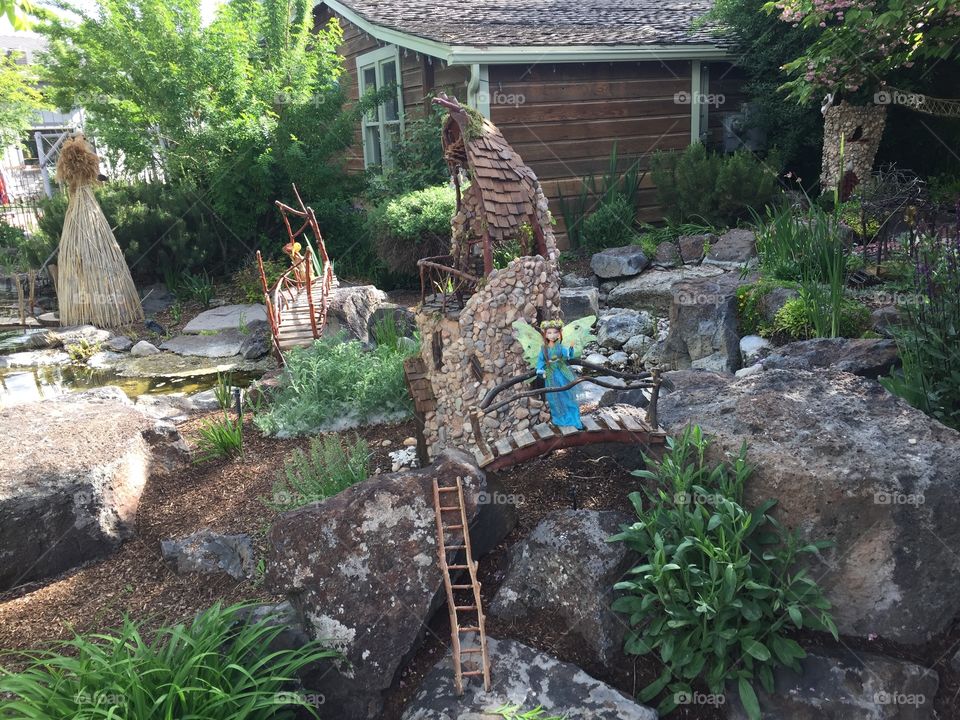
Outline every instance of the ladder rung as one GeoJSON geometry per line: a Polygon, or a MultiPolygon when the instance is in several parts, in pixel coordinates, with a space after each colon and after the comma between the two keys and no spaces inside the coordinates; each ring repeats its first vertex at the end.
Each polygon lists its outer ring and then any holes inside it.
{"type": "Polygon", "coordinates": [[[440,511],[459,511],[462,509],[458,506],[453,506],[449,507],[439,507],[440,511]]]}
{"type": "Polygon", "coordinates": [[[463,677],[467,677],[484,675],[484,670],[479,670],[477,671],[470,671],[462,672],[461,675],[463,677]]]}
{"type": "Polygon", "coordinates": [[[462,530],[464,525],[460,524],[458,525],[454,525],[444,526],[444,528],[443,529],[448,531],[455,530],[462,530]]]}
{"type": "Polygon", "coordinates": [[[449,565],[446,567],[450,570],[464,570],[468,569],[468,565],[449,565]]]}
{"type": "Polygon", "coordinates": [[[481,648],[466,648],[460,650],[460,654],[474,654],[483,652],[481,648]]]}
{"type": "Polygon", "coordinates": [[[455,487],[450,488],[442,487],[443,488],[438,488],[438,492],[442,493],[449,492],[455,492],[459,489],[455,487]]]}
{"type": "Polygon", "coordinates": [[[460,611],[473,611],[477,609],[478,608],[474,605],[469,605],[465,606],[455,606],[455,610],[460,611]]]}
{"type": "Polygon", "coordinates": [[[474,585],[466,584],[458,584],[456,585],[451,585],[451,590],[472,590],[474,585]]]}
{"type": "Polygon", "coordinates": [[[444,546],[445,550],[460,550],[465,549],[466,545],[446,545],[444,546]]]}
{"type": "Polygon", "coordinates": [[[480,632],[479,626],[465,626],[459,628],[459,633],[474,632],[480,632]]]}

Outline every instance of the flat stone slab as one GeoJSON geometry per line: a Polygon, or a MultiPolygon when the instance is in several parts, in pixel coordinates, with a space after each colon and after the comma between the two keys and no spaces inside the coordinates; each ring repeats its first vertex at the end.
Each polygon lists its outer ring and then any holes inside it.
{"type": "MultiPolygon", "coordinates": [[[[402,715],[402,720],[491,720],[496,717],[490,711],[508,704],[529,712],[540,705],[548,715],[558,715],[570,720],[656,720],[658,716],[653,709],[638,704],[614,688],[590,676],[581,669],[513,640],[498,640],[488,636],[487,643],[492,668],[490,692],[485,692],[480,677],[465,678],[463,697],[456,694],[450,655],[444,658],[427,675],[419,691],[402,715]]],[[[462,647],[477,647],[468,640],[462,647]]]]}
{"type": "Polygon", "coordinates": [[[725,271],[719,266],[687,266],[682,268],[667,270],[652,269],[616,285],[608,294],[607,303],[610,307],[620,307],[651,311],[663,316],[668,314],[673,300],[672,287],[679,281],[717,276],[725,271]]]}
{"type": "Polygon", "coordinates": [[[4,356],[0,356],[0,368],[33,367],[40,367],[66,364],[71,362],[70,356],[65,352],[58,350],[38,350],[13,353],[4,356]]]}
{"type": "Polygon", "coordinates": [[[895,341],[891,339],[861,338],[856,339],[838,338],[817,338],[787,344],[773,350],[762,362],[765,369],[799,369],[810,370],[829,367],[837,370],[871,378],[889,374],[892,368],[900,363],[899,353],[895,341]]]}
{"type": "Polygon", "coordinates": [[[712,243],[704,261],[706,263],[738,264],[747,262],[757,256],[755,235],[753,231],[739,228],[729,230],[712,243]]]}
{"type": "Polygon", "coordinates": [[[610,248],[594,254],[591,259],[591,268],[598,277],[606,279],[611,278],[637,275],[649,264],[649,260],[639,245],[632,245],[622,247],[610,248]]]}
{"type": "Polygon", "coordinates": [[[121,377],[166,378],[176,378],[193,377],[228,372],[261,373],[276,367],[276,363],[272,358],[268,357],[253,361],[236,356],[225,358],[203,358],[196,356],[180,356],[173,353],[160,353],[155,355],[140,357],[123,356],[110,368],[121,377]]]}
{"type": "Polygon", "coordinates": [[[184,334],[197,334],[207,331],[221,331],[230,329],[237,330],[241,325],[249,326],[257,322],[266,322],[267,318],[265,306],[261,304],[240,304],[236,305],[227,305],[202,312],[187,323],[183,330],[184,334]]]}
{"type": "Polygon", "coordinates": [[[181,335],[166,341],[159,348],[183,356],[193,356],[209,358],[222,358],[234,356],[240,354],[246,336],[244,336],[236,327],[212,334],[190,335],[181,335]]]}

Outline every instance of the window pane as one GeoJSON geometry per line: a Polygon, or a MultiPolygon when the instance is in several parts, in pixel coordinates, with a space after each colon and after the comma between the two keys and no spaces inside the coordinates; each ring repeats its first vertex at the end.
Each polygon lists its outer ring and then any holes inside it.
{"type": "MultiPolygon", "coordinates": [[[[398,83],[397,76],[397,70],[395,61],[391,60],[383,63],[381,67],[384,87],[398,83]]],[[[399,87],[396,93],[384,103],[385,115],[385,120],[390,121],[394,121],[399,120],[399,105],[398,101],[399,91],[399,87]]]]}
{"type": "Polygon", "coordinates": [[[366,157],[368,164],[374,164],[378,165],[382,164],[382,154],[380,130],[378,126],[370,126],[365,129],[365,143],[366,157]]]}
{"type": "Polygon", "coordinates": [[[383,153],[385,165],[390,165],[392,162],[393,149],[401,138],[401,131],[399,123],[384,124],[384,143],[383,153]]]}
{"type": "MultiPolygon", "coordinates": [[[[376,77],[376,68],[372,66],[363,69],[363,84],[361,89],[363,94],[373,91],[378,89],[376,77]]],[[[372,108],[365,116],[368,121],[373,122],[378,122],[378,113],[376,108],[372,108]]]]}

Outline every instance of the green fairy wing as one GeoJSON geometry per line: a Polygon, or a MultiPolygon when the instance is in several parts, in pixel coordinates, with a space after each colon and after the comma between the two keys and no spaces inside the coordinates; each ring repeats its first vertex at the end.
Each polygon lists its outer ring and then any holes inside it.
{"type": "Polygon", "coordinates": [[[543,339],[541,335],[535,328],[525,321],[521,320],[517,320],[512,325],[515,331],[515,337],[521,346],[524,359],[533,370],[537,367],[538,357],[543,345],[543,339]]]}
{"type": "Polygon", "coordinates": [[[597,320],[596,316],[591,315],[563,325],[563,344],[569,347],[573,345],[575,358],[581,356],[585,346],[590,343],[596,341],[596,337],[591,329],[597,320]]]}

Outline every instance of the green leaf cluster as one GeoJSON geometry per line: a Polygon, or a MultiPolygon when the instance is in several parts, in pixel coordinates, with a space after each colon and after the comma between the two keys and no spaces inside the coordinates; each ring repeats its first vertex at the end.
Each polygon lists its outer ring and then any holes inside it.
{"type": "Polygon", "coordinates": [[[370,462],[372,455],[365,440],[356,435],[351,442],[334,435],[311,437],[307,453],[299,448],[295,449],[285,461],[282,475],[274,485],[272,497],[267,503],[270,508],[285,511],[333,496],[353,485],[366,480],[369,476],[370,462]]]}
{"type": "Polygon", "coordinates": [[[809,628],[837,633],[820,586],[797,563],[805,555],[816,554],[828,543],[802,543],[795,534],[786,530],[769,514],[776,502],[770,499],[751,511],[743,505],[743,486],[751,472],[744,445],[730,467],[723,463],[710,467],[705,459],[709,443],[696,425],[669,439],[662,461],[646,459],[652,470],[634,471],[653,485],[630,495],[638,519],[609,540],[625,543],[642,556],[642,564],[630,570],[630,578],[614,586],[624,594],[614,601],[614,609],[628,616],[631,628],[625,646],[626,653],[638,655],[655,654],[664,665],[663,673],[639,694],[644,703],[669,690],[659,707],[661,714],[673,710],[679,693],[691,693],[694,682],[701,678],[712,693],[723,694],[729,681],[738,686],[742,702],[752,720],[761,717],[753,683],[773,692],[773,669],[779,665],[796,669],[805,651],[788,635],[792,629],[809,628]]]}
{"type": "Polygon", "coordinates": [[[378,256],[390,271],[410,277],[418,276],[417,262],[420,258],[449,254],[451,241],[451,219],[456,211],[456,192],[449,183],[408,192],[385,201],[371,212],[369,219],[378,256]]]}

